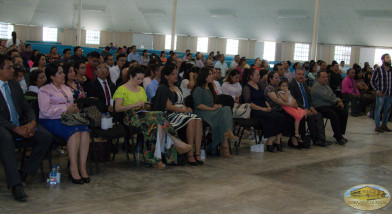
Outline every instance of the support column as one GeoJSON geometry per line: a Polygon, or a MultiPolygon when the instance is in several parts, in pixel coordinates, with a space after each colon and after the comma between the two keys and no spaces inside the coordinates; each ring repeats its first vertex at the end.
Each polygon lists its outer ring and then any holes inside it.
{"type": "Polygon", "coordinates": [[[311,59],[316,60],[317,55],[317,51],[318,33],[319,15],[319,8],[320,0],[315,0],[314,20],[313,29],[312,41],[311,52],[311,59]]]}
{"type": "Polygon", "coordinates": [[[172,20],[171,37],[171,50],[175,51],[174,50],[175,35],[175,31],[176,17],[176,12],[177,4],[177,0],[173,0],[173,5],[172,16],[172,20]]]}
{"type": "Polygon", "coordinates": [[[81,19],[82,13],[82,0],[79,0],[78,9],[78,18],[77,39],[77,45],[80,46],[81,46],[81,33],[82,35],[81,30],[82,32],[81,28],[82,27],[81,24],[82,17],[81,19]]]}

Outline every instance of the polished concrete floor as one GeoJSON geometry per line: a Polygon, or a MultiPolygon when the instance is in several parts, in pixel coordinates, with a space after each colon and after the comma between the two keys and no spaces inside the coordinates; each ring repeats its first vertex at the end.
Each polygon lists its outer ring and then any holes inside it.
{"type": "MultiPolygon", "coordinates": [[[[114,162],[101,164],[102,174],[93,176],[91,183],[80,186],[69,183],[63,175],[64,182],[56,187],[40,182],[39,176],[29,177],[25,190],[29,197],[26,203],[15,202],[5,184],[4,171],[0,170],[0,213],[200,213],[335,213],[364,213],[346,205],[343,198],[344,191],[353,186],[366,183],[381,185],[392,193],[392,134],[375,134],[372,120],[366,117],[350,118],[346,137],[350,141],[345,147],[335,144],[327,148],[315,147],[309,150],[297,150],[286,148],[283,153],[250,153],[251,140],[241,144],[240,153],[230,160],[221,158],[207,157],[206,166],[196,166],[170,167],[166,170],[161,171],[151,168],[142,167],[138,169],[127,167],[124,154],[122,152],[114,162]]],[[[392,213],[392,204],[385,207],[370,213],[392,213]]],[[[55,156],[54,163],[60,162],[64,165],[67,158],[55,156]]],[[[326,130],[330,140],[333,140],[329,123],[326,130]]]]}

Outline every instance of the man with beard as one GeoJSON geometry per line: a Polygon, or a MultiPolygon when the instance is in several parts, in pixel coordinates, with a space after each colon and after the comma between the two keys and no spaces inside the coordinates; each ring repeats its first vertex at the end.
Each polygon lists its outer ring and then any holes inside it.
{"type": "Polygon", "coordinates": [[[383,133],[384,131],[391,132],[391,131],[387,126],[389,115],[389,109],[391,105],[392,85],[391,81],[392,79],[391,62],[391,58],[389,54],[384,54],[381,58],[383,64],[375,70],[372,76],[371,81],[372,86],[376,92],[376,105],[374,113],[375,122],[376,126],[375,131],[378,132],[383,133]],[[380,127],[380,113],[382,108],[384,108],[382,121],[382,125],[380,127]]]}

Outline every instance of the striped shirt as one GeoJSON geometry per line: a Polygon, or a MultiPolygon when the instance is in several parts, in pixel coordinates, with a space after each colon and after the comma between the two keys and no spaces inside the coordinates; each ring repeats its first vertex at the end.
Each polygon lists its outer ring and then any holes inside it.
{"type": "Polygon", "coordinates": [[[388,95],[391,96],[392,94],[392,72],[390,68],[388,71],[387,71],[384,66],[381,66],[375,70],[371,78],[371,84],[374,89],[374,90],[383,92],[384,95],[388,95]]]}

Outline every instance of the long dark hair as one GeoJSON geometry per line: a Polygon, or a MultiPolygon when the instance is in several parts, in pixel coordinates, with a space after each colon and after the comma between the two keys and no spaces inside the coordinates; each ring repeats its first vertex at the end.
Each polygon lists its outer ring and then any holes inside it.
{"type": "Polygon", "coordinates": [[[227,83],[233,84],[232,77],[233,77],[240,74],[240,72],[236,69],[234,69],[230,71],[224,80],[224,82],[229,82],[227,83]]]}
{"type": "Polygon", "coordinates": [[[40,53],[40,54],[37,55],[34,59],[33,67],[38,67],[39,66],[39,62],[41,57],[45,57],[46,59],[46,56],[45,55],[40,53]]]}
{"type": "Polygon", "coordinates": [[[49,77],[54,76],[55,76],[58,71],[58,68],[61,67],[60,64],[56,63],[51,63],[46,66],[45,73],[47,80],[46,84],[48,84],[52,83],[52,79],[49,77]]]}
{"type": "Polygon", "coordinates": [[[255,73],[255,69],[253,68],[249,68],[251,69],[244,69],[242,77],[242,85],[246,85],[249,81],[251,76],[255,73]]]}
{"type": "Polygon", "coordinates": [[[177,71],[177,67],[173,64],[169,63],[169,64],[165,66],[161,72],[161,81],[160,83],[169,87],[169,85],[168,80],[164,77],[167,76],[168,76],[172,74],[172,73],[177,71]]]}
{"type": "Polygon", "coordinates": [[[278,73],[275,71],[273,71],[269,73],[268,76],[268,81],[267,79],[268,83],[269,85],[271,81],[269,80],[272,79],[273,79],[274,75],[278,73]]]}
{"type": "Polygon", "coordinates": [[[185,64],[182,69],[183,69],[182,71],[184,72],[183,77],[183,79],[185,79],[189,80],[190,76],[191,71],[192,73],[192,69],[194,66],[193,64],[185,62],[185,64]]]}
{"type": "Polygon", "coordinates": [[[76,70],[75,70],[74,64],[70,63],[67,63],[63,65],[63,70],[65,77],[65,83],[67,83],[68,79],[68,74],[70,70],[71,66],[72,67],[74,68],[75,75],[76,74],[76,70]]]}
{"type": "MultiPolygon", "coordinates": [[[[208,67],[204,67],[202,68],[201,68],[198,74],[195,85],[191,92],[192,95],[193,93],[193,91],[198,87],[199,87],[203,89],[207,83],[207,81],[206,80],[210,73],[211,72],[213,71],[212,68],[208,67]]],[[[216,104],[217,102],[217,94],[212,84],[215,84],[213,83],[208,83],[208,87],[213,96],[214,103],[216,104]]]]}
{"type": "Polygon", "coordinates": [[[42,71],[44,70],[37,69],[35,70],[34,70],[31,72],[29,78],[30,76],[30,85],[35,86],[37,86],[37,82],[39,74],[44,72],[42,71]]]}

